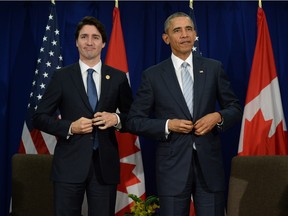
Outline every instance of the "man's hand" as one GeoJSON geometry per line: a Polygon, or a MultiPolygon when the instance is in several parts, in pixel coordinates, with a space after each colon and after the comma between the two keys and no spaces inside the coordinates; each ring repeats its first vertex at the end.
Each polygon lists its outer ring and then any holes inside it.
{"type": "Polygon", "coordinates": [[[88,118],[81,117],[81,118],[73,122],[72,121],[71,128],[71,132],[74,134],[82,134],[91,133],[93,129],[92,120],[90,119],[86,119],[88,118]]]}
{"type": "Polygon", "coordinates": [[[171,131],[181,133],[190,133],[193,129],[193,122],[188,120],[178,119],[170,119],[168,122],[168,130],[171,131]]]}
{"type": "Polygon", "coordinates": [[[194,124],[195,134],[198,135],[204,135],[211,131],[215,126],[218,122],[221,122],[221,117],[220,113],[216,112],[212,113],[211,113],[204,116],[195,122],[197,123],[194,124]]]}
{"type": "Polygon", "coordinates": [[[114,126],[118,124],[118,120],[115,114],[114,113],[104,112],[98,112],[94,114],[94,118],[92,120],[94,126],[98,126],[98,128],[102,130],[114,126]]]}

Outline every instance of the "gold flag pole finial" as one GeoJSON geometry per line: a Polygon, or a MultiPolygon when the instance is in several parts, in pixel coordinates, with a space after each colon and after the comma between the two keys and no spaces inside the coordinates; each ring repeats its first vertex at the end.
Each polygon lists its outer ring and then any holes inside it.
{"type": "Polygon", "coordinates": [[[55,5],[55,0],[51,0],[51,3],[55,5]]]}
{"type": "Polygon", "coordinates": [[[119,8],[118,7],[118,0],[115,0],[115,7],[119,8]]]}
{"type": "Polygon", "coordinates": [[[192,10],[193,8],[193,0],[189,0],[189,6],[192,10]]]}
{"type": "Polygon", "coordinates": [[[261,9],[262,7],[262,1],[260,0],[257,1],[259,2],[258,5],[261,9]]]}

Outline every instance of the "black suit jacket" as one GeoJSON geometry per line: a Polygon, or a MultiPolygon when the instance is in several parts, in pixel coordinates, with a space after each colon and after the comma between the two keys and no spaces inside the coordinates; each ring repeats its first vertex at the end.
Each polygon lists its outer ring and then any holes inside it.
{"type": "Polygon", "coordinates": [[[209,113],[215,112],[217,100],[221,108],[220,112],[224,119],[224,123],[221,130],[225,130],[241,119],[242,115],[242,110],[238,100],[230,87],[230,83],[225,74],[221,63],[217,61],[199,56],[193,55],[194,90],[193,117],[191,117],[175,73],[175,70],[171,58],[151,67],[143,72],[142,82],[130,110],[128,117],[128,126],[131,131],[140,135],[147,136],[154,138],[158,141],[156,156],[156,170],[157,186],[159,195],[175,195],[182,192],[188,178],[189,169],[192,162],[192,157],[193,143],[195,143],[197,150],[201,168],[206,182],[211,191],[223,191],[225,188],[223,161],[221,150],[221,145],[217,127],[204,136],[196,136],[193,132],[188,134],[183,134],[171,132],[168,137],[165,134],[165,126],[167,119],[185,119],[195,121],[209,113]]]}
{"type": "MultiPolygon", "coordinates": [[[[75,134],[69,137],[68,134],[69,128],[72,122],[82,117],[92,118],[94,112],[90,106],[83,82],[80,69],[79,62],[56,71],[53,76],[34,116],[33,122],[35,127],[50,134],[57,136],[58,138],[54,153],[52,171],[52,180],[57,181],[75,183],[83,182],[86,178],[91,164],[93,149],[93,133],[85,134],[75,134]],[[61,115],[61,119],[56,119],[52,116],[58,108],[61,115]]],[[[125,73],[108,66],[102,64],[101,79],[101,93],[97,107],[97,111],[116,112],[117,107],[121,113],[119,116],[121,120],[123,130],[125,130],[125,125],[126,119],[132,100],[132,93],[125,73]]],[[[102,171],[102,177],[105,183],[112,184],[117,184],[119,181],[120,165],[118,153],[118,148],[114,126],[105,130],[100,130],[95,127],[94,130],[98,130],[100,163],[100,167],[102,171]]]]}

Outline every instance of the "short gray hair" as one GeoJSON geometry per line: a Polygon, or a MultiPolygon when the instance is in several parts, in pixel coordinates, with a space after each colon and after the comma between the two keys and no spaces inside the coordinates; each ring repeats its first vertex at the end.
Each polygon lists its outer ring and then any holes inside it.
{"type": "Polygon", "coordinates": [[[167,31],[170,25],[170,22],[173,18],[178,17],[186,17],[190,19],[192,23],[192,27],[194,28],[194,24],[193,21],[189,15],[183,12],[178,12],[174,13],[167,18],[164,24],[164,32],[167,33],[167,31]]]}

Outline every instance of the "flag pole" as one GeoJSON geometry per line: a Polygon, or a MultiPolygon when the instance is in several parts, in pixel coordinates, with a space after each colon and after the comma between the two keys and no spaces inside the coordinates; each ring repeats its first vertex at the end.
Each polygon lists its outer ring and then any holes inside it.
{"type": "Polygon", "coordinates": [[[51,3],[55,5],[55,0],[51,0],[51,3]]]}
{"type": "Polygon", "coordinates": [[[262,1],[260,0],[258,0],[258,5],[261,9],[262,7],[262,1]]]}
{"type": "Polygon", "coordinates": [[[115,0],[115,7],[118,8],[118,0],[115,0]]]}
{"type": "Polygon", "coordinates": [[[189,0],[189,6],[192,10],[193,8],[193,0],[189,0]]]}

